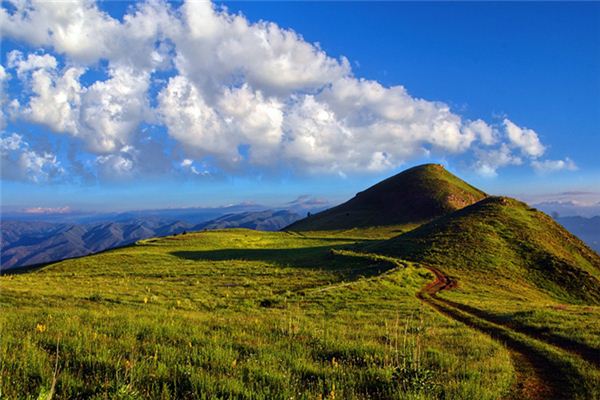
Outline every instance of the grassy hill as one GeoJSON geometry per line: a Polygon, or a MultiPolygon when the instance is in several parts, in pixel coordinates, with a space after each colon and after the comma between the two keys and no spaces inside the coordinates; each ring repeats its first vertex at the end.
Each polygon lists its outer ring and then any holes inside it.
{"type": "Polygon", "coordinates": [[[547,215],[516,200],[504,197],[489,197],[477,203],[431,222],[402,235],[383,241],[361,245],[362,251],[373,252],[411,261],[446,276],[449,288],[432,296],[431,304],[442,312],[475,328],[488,333],[508,344],[510,348],[528,356],[542,373],[550,374],[545,380],[558,380],[567,376],[567,382],[559,385],[572,386],[575,391],[555,397],[600,398],[600,392],[600,321],[600,256],[547,215]]]}
{"type": "Polygon", "coordinates": [[[290,399],[416,398],[495,399],[509,392],[515,378],[507,350],[492,340],[423,306],[414,295],[430,278],[429,272],[404,263],[382,258],[361,256],[339,250],[357,241],[327,236],[311,237],[280,232],[269,233],[241,229],[196,233],[142,241],[138,245],[53,264],[34,273],[0,276],[0,388],[3,398],[37,398],[50,392],[55,381],[53,398],[189,399],[202,398],[290,399]]]}
{"type": "Polygon", "coordinates": [[[134,245],[50,265],[30,273],[0,276],[0,398],[187,399],[600,399],[600,256],[544,214],[514,199],[487,196],[435,165],[425,165],[407,171],[377,185],[343,205],[364,213],[329,210],[307,231],[259,232],[243,229],[201,232],[143,240],[134,245]],[[403,234],[407,224],[417,228],[403,234]],[[359,222],[382,225],[360,227],[359,222]],[[323,231],[326,225],[337,230],[323,231]]]}
{"type": "Polygon", "coordinates": [[[405,234],[373,246],[370,250],[440,267],[449,273],[469,273],[469,280],[488,279],[492,276],[532,285],[559,299],[573,303],[582,302],[600,305],[600,256],[547,215],[516,200],[504,197],[489,197],[477,203],[431,222],[405,234]]]}
{"type": "Polygon", "coordinates": [[[438,164],[425,164],[404,171],[377,184],[358,194],[347,202],[296,222],[284,229],[295,231],[336,230],[364,227],[412,224],[419,224],[469,205],[485,197],[484,193],[450,173],[438,164]]]}

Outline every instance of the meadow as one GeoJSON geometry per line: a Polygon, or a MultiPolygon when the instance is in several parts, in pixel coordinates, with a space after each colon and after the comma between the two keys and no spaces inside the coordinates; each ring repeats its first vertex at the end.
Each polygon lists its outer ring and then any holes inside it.
{"type": "Polygon", "coordinates": [[[445,317],[419,301],[414,294],[432,278],[428,271],[410,264],[332,250],[345,248],[357,242],[356,238],[343,238],[339,233],[321,237],[240,230],[193,233],[144,241],[136,245],[83,258],[64,261],[31,273],[2,276],[0,295],[0,384],[2,398],[83,398],[106,399],[179,398],[326,399],[377,398],[404,399],[435,398],[492,399],[508,394],[515,378],[509,351],[489,337],[445,317]]]}
{"type": "Polygon", "coordinates": [[[241,229],[201,232],[146,240],[134,245],[82,258],[63,261],[29,273],[0,276],[0,397],[8,399],[178,399],[430,399],[453,399],[544,398],[548,379],[556,379],[570,397],[583,399],[596,397],[598,369],[580,356],[519,332],[543,326],[541,337],[564,337],[597,351],[598,307],[562,303],[534,288],[516,293],[503,281],[498,285],[483,285],[459,272],[460,285],[454,290],[439,293],[428,302],[420,300],[418,295],[434,276],[424,265],[396,257],[365,253],[366,249],[411,227],[324,232],[260,232],[241,229]],[[553,362],[561,376],[538,376],[535,362],[553,362]],[[512,340],[530,347],[523,352],[512,340]],[[507,332],[490,329],[491,324],[507,332]]]}

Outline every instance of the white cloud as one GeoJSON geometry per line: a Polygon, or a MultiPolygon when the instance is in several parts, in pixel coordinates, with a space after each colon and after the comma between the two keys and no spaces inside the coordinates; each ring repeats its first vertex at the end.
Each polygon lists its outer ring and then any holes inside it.
{"type": "Polygon", "coordinates": [[[83,89],[80,84],[79,79],[84,72],[82,68],[70,67],[59,73],[55,70],[37,69],[32,71],[29,83],[33,95],[30,97],[28,106],[22,110],[23,116],[33,122],[45,125],[55,132],[62,133],[67,133],[78,136],[78,113],[83,89]]]}
{"type": "Polygon", "coordinates": [[[66,214],[71,212],[72,211],[70,207],[69,206],[66,206],[62,207],[38,207],[24,208],[22,211],[27,214],[66,214]]]}
{"type": "Polygon", "coordinates": [[[80,78],[86,70],[79,67],[67,67],[58,71],[56,58],[48,55],[40,56],[30,54],[25,60],[20,54],[12,52],[12,65],[31,90],[32,94],[26,107],[22,108],[22,116],[31,121],[47,126],[55,132],[68,134],[82,139],[89,150],[95,153],[107,153],[117,151],[120,147],[129,144],[129,139],[149,112],[147,94],[151,75],[144,71],[137,71],[128,67],[120,67],[108,69],[109,79],[96,82],[85,88],[81,85],[80,78]]]}
{"type": "Polygon", "coordinates": [[[215,155],[229,163],[238,161],[237,141],[233,137],[226,135],[222,120],[214,109],[208,105],[199,90],[186,78],[181,75],[170,79],[167,87],[158,95],[159,110],[171,136],[188,148],[193,153],[199,157],[207,155],[215,155]]]}
{"type": "Polygon", "coordinates": [[[539,157],[545,152],[545,148],[540,141],[537,133],[533,130],[526,128],[522,128],[516,125],[511,121],[507,119],[503,121],[508,138],[512,144],[519,148],[523,154],[532,157],[539,157]]]}
{"type": "Polygon", "coordinates": [[[122,147],[118,153],[98,156],[96,161],[98,176],[101,180],[120,180],[126,178],[132,177],[136,171],[135,170],[136,159],[139,155],[135,149],[129,146],[122,147]]]}
{"type": "Polygon", "coordinates": [[[268,164],[281,142],[283,133],[282,128],[284,116],[282,102],[274,98],[267,98],[259,91],[255,92],[246,84],[236,89],[227,88],[217,102],[217,108],[231,132],[227,135],[240,134],[239,143],[250,145],[250,161],[256,164],[268,164]]]}
{"type": "Polygon", "coordinates": [[[0,34],[27,42],[34,46],[50,46],[60,53],[65,53],[75,60],[87,62],[95,62],[101,57],[107,57],[110,53],[110,47],[118,28],[118,22],[99,10],[93,2],[87,1],[68,1],[62,2],[40,1],[15,1],[9,2],[16,10],[11,14],[4,8],[0,8],[0,34]]]}
{"type": "Polygon", "coordinates": [[[4,83],[10,79],[10,74],[6,72],[5,68],[0,64],[0,130],[4,129],[6,125],[6,119],[4,111],[4,107],[7,102],[8,98],[5,89],[6,84],[4,83]]]}
{"type": "Polygon", "coordinates": [[[543,173],[550,172],[554,172],[562,170],[574,171],[577,170],[577,165],[568,157],[563,160],[535,160],[531,163],[534,169],[539,172],[543,173]]]}
{"type": "Polygon", "coordinates": [[[523,162],[521,158],[512,154],[512,153],[508,145],[502,144],[499,148],[488,150],[476,150],[477,160],[474,166],[477,172],[482,176],[493,177],[497,175],[497,170],[502,167],[510,165],[521,165],[523,162]]]}
{"type": "Polygon", "coordinates": [[[283,148],[283,156],[293,164],[304,166],[310,170],[328,169],[335,172],[339,170],[340,164],[345,164],[348,159],[353,159],[353,153],[358,152],[349,148],[349,139],[352,134],[336,117],[328,105],[317,101],[312,95],[307,95],[295,102],[291,108],[287,111],[284,123],[284,128],[287,136],[283,148]]]}
{"type": "MultiPolygon", "coordinates": [[[[517,149],[524,158],[537,159],[546,150],[535,131],[520,127],[505,118],[502,130],[481,120],[464,120],[443,103],[412,97],[402,85],[386,87],[375,81],[355,78],[347,59],[328,56],[317,44],[308,43],[297,33],[268,22],[251,23],[242,15],[232,14],[205,1],[187,1],[180,7],[166,2],[151,0],[131,6],[120,21],[100,10],[92,1],[54,2],[14,0],[11,8],[0,8],[0,34],[65,56],[64,61],[50,54],[11,52],[8,64],[33,95],[20,108],[22,117],[80,139],[89,151],[99,156],[96,163],[100,175],[129,175],[142,171],[145,158],[161,159],[160,164],[177,166],[181,157],[199,162],[207,157],[228,170],[249,164],[263,168],[276,168],[282,165],[301,171],[340,173],[356,171],[386,171],[422,155],[458,155],[470,152],[476,154],[475,168],[490,176],[503,166],[523,163],[513,152],[517,149]],[[175,162],[167,163],[157,146],[139,143],[138,129],[143,122],[163,124],[181,151],[170,155],[175,162]],[[80,79],[89,66],[98,67],[97,60],[106,60],[108,79],[83,86],[80,79]],[[160,70],[169,70],[170,79],[154,74],[160,70]],[[135,148],[135,152],[123,152],[122,148],[135,148]]],[[[178,167],[191,169],[194,163],[178,167]]]]}
{"type": "Polygon", "coordinates": [[[110,69],[110,76],[108,80],[95,82],[82,94],[78,120],[78,136],[83,136],[91,150],[98,153],[105,153],[112,152],[122,146],[129,144],[131,136],[144,119],[148,109],[147,92],[149,85],[150,75],[142,71],[138,71],[125,67],[110,69]]]}
{"type": "Polygon", "coordinates": [[[35,54],[29,54],[25,60],[21,51],[13,50],[7,55],[7,65],[12,68],[15,68],[17,72],[17,76],[22,79],[25,77],[27,72],[40,69],[51,70],[56,69],[57,65],[57,61],[56,58],[48,54],[39,55],[35,54]]]}
{"type": "Polygon", "coordinates": [[[55,154],[48,152],[39,152],[32,149],[29,143],[24,140],[22,136],[15,133],[0,138],[0,148],[1,166],[0,170],[2,179],[15,180],[28,180],[34,182],[39,182],[50,181],[63,175],[64,171],[55,154]]]}
{"type": "Polygon", "coordinates": [[[262,21],[251,25],[242,15],[233,15],[224,11],[218,12],[210,2],[196,1],[187,1],[182,8],[183,18],[183,32],[174,38],[178,52],[176,63],[180,73],[186,75],[204,90],[237,83],[241,79],[254,88],[260,89],[269,94],[276,93],[284,95],[297,90],[316,90],[334,80],[350,73],[350,67],[345,59],[337,60],[327,56],[318,46],[306,42],[293,31],[281,29],[275,24],[262,21]]]}
{"type": "Polygon", "coordinates": [[[479,138],[482,144],[487,146],[492,145],[497,143],[498,139],[498,134],[496,130],[481,119],[469,122],[465,128],[468,135],[479,138]]]}
{"type": "Polygon", "coordinates": [[[180,166],[182,170],[186,171],[194,175],[203,176],[208,176],[210,172],[203,170],[205,171],[202,171],[198,170],[196,166],[194,165],[194,161],[190,159],[184,159],[180,162],[179,166],[180,166]]]}

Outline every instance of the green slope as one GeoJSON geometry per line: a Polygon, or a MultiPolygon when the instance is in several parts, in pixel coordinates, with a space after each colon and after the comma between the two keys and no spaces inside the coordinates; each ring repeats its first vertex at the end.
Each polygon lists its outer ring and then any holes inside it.
{"type": "Polygon", "coordinates": [[[508,353],[500,344],[421,305],[415,294],[430,278],[427,272],[405,264],[333,251],[356,241],[323,236],[310,238],[298,234],[258,232],[242,229],[196,233],[143,241],[137,245],[61,262],[32,273],[0,277],[0,397],[8,399],[264,399],[495,399],[505,395],[515,378],[508,353]],[[48,395],[56,378],[55,395],[48,395]]]}
{"type": "Polygon", "coordinates": [[[433,221],[405,234],[372,246],[371,251],[389,254],[441,268],[447,273],[462,275],[466,281],[496,282],[501,279],[533,286],[567,302],[584,302],[600,304],[600,256],[544,213],[536,210],[519,201],[504,197],[488,197],[480,202],[433,221]]]}
{"type": "Polygon", "coordinates": [[[358,194],[347,202],[296,222],[284,230],[301,231],[330,230],[348,229],[362,227],[382,226],[412,224],[419,224],[469,205],[485,197],[485,193],[473,187],[450,173],[438,164],[426,164],[409,169],[385,180],[358,194]]]}

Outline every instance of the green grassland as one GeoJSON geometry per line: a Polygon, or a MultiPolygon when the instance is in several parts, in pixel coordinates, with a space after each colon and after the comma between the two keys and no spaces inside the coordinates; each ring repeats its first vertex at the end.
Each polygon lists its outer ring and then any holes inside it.
{"type": "Polygon", "coordinates": [[[414,294],[431,279],[430,273],[416,265],[374,256],[363,257],[340,249],[372,241],[373,231],[362,241],[336,233],[317,237],[288,233],[263,233],[244,229],[196,233],[143,241],[137,245],[87,257],[64,261],[32,273],[0,276],[0,386],[3,399],[43,397],[54,391],[54,398],[221,398],[284,399],[421,398],[494,399],[508,394],[516,377],[508,350],[489,337],[445,317],[420,302],[414,294]]]}
{"type": "Polygon", "coordinates": [[[512,199],[491,197],[429,223],[328,231],[270,233],[239,229],[193,233],[141,241],[136,245],[81,258],[63,261],[29,273],[0,276],[0,398],[187,399],[524,399],[600,399],[600,284],[600,257],[545,215],[512,199]],[[456,287],[433,294],[422,291],[434,278],[433,267],[450,278],[456,287]]]}
{"type": "Polygon", "coordinates": [[[557,224],[548,216],[513,199],[501,197],[489,197],[475,204],[389,240],[362,245],[365,250],[401,258],[440,269],[458,283],[456,288],[439,293],[437,299],[453,310],[464,313],[482,325],[491,324],[518,336],[520,341],[536,352],[550,364],[553,360],[558,364],[555,375],[569,376],[570,397],[600,398],[600,256],[557,224]]]}

